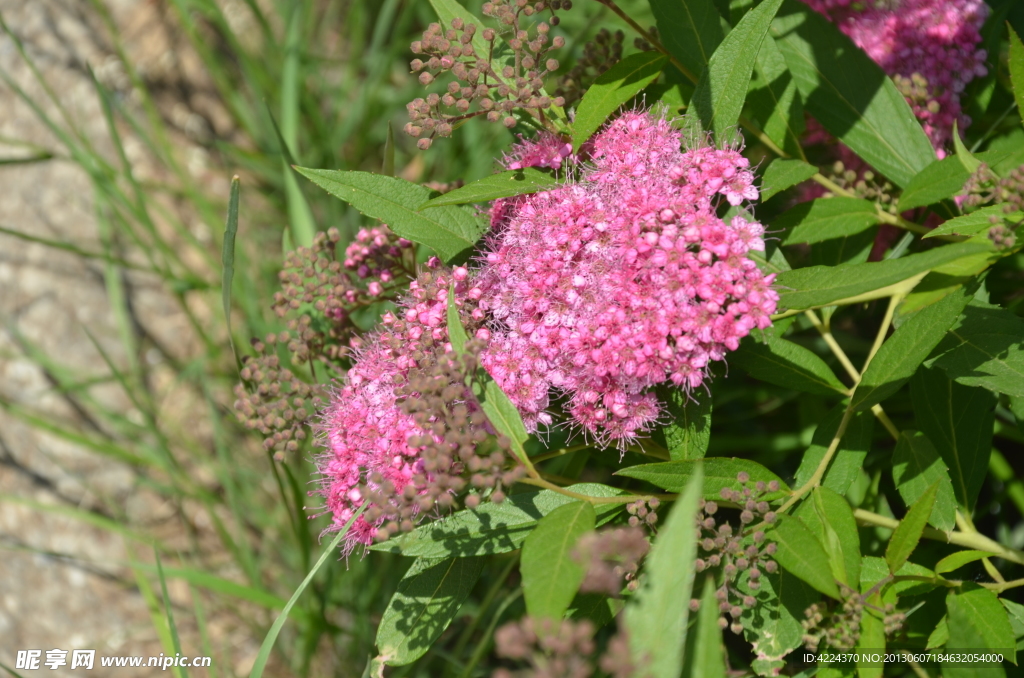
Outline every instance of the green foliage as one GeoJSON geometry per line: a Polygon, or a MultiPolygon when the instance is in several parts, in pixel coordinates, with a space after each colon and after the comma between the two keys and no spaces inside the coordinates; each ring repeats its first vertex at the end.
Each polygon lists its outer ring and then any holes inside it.
{"type": "Polygon", "coordinates": [[[528,613],[537,618],[561,619],[575,596],[586,572],[584,565],[573,559],[573,548],[581,535],[594,529],[596,517],[593,505],[580,501],[560,506],[540,520],[523,544],[521,569],[524,595],[528,613]]]}
{"type": "Polygon", "coordinates": [[[420,209],[450,205],[485,202],[497,199],[549,190],[557,186],[557,181],[552,175],[533,168],[525,168],[520,170],[510,170],[482,178],[467,185],[431,199],[422,205],[420,209]]]}
{"type": "Polygon", "coordinates": [[[747,473],[753,482],[779,482],[781,488],[778,493],[769,493],[768,498],[776,498],[789,488],[776,475],[756,462],[747,459],[710,457],[703,460],[677,461],[632,466],[618,471],[616,475],[644,480],[667,491],[681,491],[692,482],[692,478],[700,474],[703,479],[703,496],[713,500],[719,498],[722,488],[741,489],[736,475],[743,472],[747,473]]]}
{"type": "Polygon", "coordinates": [[[766,168],[762,176],[761,189],[761,200],[767,200],[785,190],[803,182],[817,173],[817,168],[801,160],[779,158],[772,161],[766,168]]]}
{"type": "MultiPolygon", "coordinates": [[[[779,524],[771,533],[771,538],[779,545],[775,557],[783,569],[791,573],[820,592],[834,599],[841,599],[831,565],[831,559],[820,541],[798,516],[784,516],[779,519],[779,524]]],[[[842,562],[842,558],[838,558],[837,563],[842,562]]]]}
{"type": "Polygon", "coordinates": [[[578,152],[583,143],[595,133],[615,111],[632,99],[659,76],[668,58],[656,52],[642,52],[625,58],[600,76],[588,90],[576,109],[572,139],[574,152],[578,152]]]}
{"type": "Polygon", "coordinates": [[[672,461],[682,461],[700,459],[704,457],[710,440],[712,409],[712,399],[705,394],[695,394],[691,396],[678,389],[663,388],[658,392],[666,406],[666,414],[670,419],[664,426],[654,432],[652,439],[666,448],[672,461]]]}
{"type": "Polygon", "coordinates": [[[929,487],[937,484],[935,503],[928,522],[939,530],[951,531],[955,525],[956,501],[951,480],[945,464],[928,438],[916,431],[902,431],[893,456],[892,476],[898,490],[907,507],[912,506],[922,498],[929,487]]]}
{"type": "Polygon", "coordinates": [[[732,357],[732,361],[755,378],[788,388],[809,393],[826,396],[845,394],[847,390],[824,361],[811,351],[789,340],[768,336],[765,343],[757,343],[748,339],[732,357]]]}
{"type": "Polygon", "coordinates": [[[917,546],[935,504],[940,481],[936,481],[923,493],[915,503],[911,505],[907,513],[894,532],[890,539],[885,555],[886,560],[892,573],[899,571],[917,546]]]}
{"type": "Polygon", "coordinates": [[[775,220],[775,225],[786,230],[785,240],[788,244],[799,243],[814,243],[836,238],[857,234],[878,223],[880,219],[874,203],[864,199],[837,197],[812,200],[798,204],[775,220]]]}

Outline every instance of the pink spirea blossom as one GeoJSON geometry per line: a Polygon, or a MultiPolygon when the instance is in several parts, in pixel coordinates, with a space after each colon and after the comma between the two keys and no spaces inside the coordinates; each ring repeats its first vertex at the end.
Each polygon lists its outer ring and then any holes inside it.
{"type": "Polygon", "coordinates": [[[942,152],[951,139],[953,124],[956,120],[961,131],[970,124],[970,119],[962,112],[960,96],[968,83],[986,73],[986,51],[979,48],[981,41],[980,30],[990,10],[983,0],[898,0],[861,2],[857,0],[803,0],[806,4],[832,21],[892,77],[911,78],[917,74],[926,80],[927,96],[909,100],[916,115],[936,149],[942,152]]]}
{"type": "Polygon", "coordinates": [[[594,437],[623,444],[651,427],[662,409],[650,387],[667,381],[691,391],[705,382],[711,361],[722,360],[752,329],[768,327],[779,296],[770,288],[774,276],[764,275],[746,253],[764,249],[762,225],[742,213],[724,222],[715,212],[723,200],[736,207],[759,196],[747,160],[738,151],[701,146],[681,151],[682,136],[664,119],[640,111],[622,115],[594,137],[590,165],[582,168],[578,182],[499,205],[501,213],[475,284],[481,291],[480,308],[491,317],[490,344],[481,359],[485,367],[519,409],[531,430],[553,421],[547,411],[553,391],[567,394],[571,420],[594,437]]]}
{"type": "MultiPolygon", "coordinates": [[[[400,493],[412,485],[418,494],[422,488],[415,487],[415,478],[425,475],[420,455],[422,448],[411,445],[410,438],[426,435],[409,414],[401,411],[394,390],[412,368],[416,367],[415,348],[425,334],[430,334],[433,340],[445,344],[448,340],[446,321],[448,279],[438,273],[437,285],[443,291],[432,298],[424,296],[416,280],[410,284],[409,295],[401,302],[398,314],[385,313],[380,329],[365,339],[343,384],[333,395],[320,424],[326,449],[318,461],[326,507],[333,515],[332,530],[340,529],[365,502],[361,486],[374,487],[370,477],[377,473],[400,493]]],[[[379,523],[374,525],[361,516],[347,533],[342,549],[347,556],[358,544],[371,545],[379,523]]],[[[457,282],[457,295],[468,294],[467,282],[457,282]]]]}
{"type": "Polygon", "coordinates": [[[564,160],[572,155],[572,145],[560,137],[550,132],[541,132],[534,139],[524,140],[520,135],[520,142],[513,144],[511,151],[506,154],[502,163],[508,170],[515,170],[533,167],[556,169],[560,168],[564,160]]]}

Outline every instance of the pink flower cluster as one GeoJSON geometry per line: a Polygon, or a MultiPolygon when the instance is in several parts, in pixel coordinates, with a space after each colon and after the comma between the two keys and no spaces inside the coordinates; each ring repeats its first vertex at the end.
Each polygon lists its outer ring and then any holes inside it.
{"type": "Polygon", "coordinates": [[[681,135],[665,119],[634,111],[615,120],[593,138],[592,165],[583,169],[579,182],[495,206],[503,211],[475,285],[482,291],[479,308],[490,316],[490,344],[481,359],[485,367],[520,410],[529,428],[553,422],[547,410],[553,390],[566,394],[571,421],[598,439],[623,444],[649,428],[659,416],[660,406],[650,387],[667,380],[689,391],[704,383],[711,361],[721,360],[754,328],[768,327],[779,296],[769,288],[774,276],[764,275],[746,255],[750,249],[763,250],[763,227],[742,213],[724,222],[715,212],[722,199],[735,207],[758,196],[747,160],[737,151],[701,147],[681,151],[681,135]]]}
{"type": "Polygon", "coordinates": [[[962,131],[971,121],[961,110],[960,95],[969,82],[986,74],[986,51],[978,47],[981,41],[980,30],[990,10],[983,0],[894,0],[890,2],[862,2],[858,0],[803,0],[806,4],[831,20],[893,78],[907,97],[935,148],[941,153],[950,140],[954,120],[962,131]]]}
{"type": "Polygon", "coordinates": [[[517,170],[529,167],[538,167],[554,169],[559,169],[565,159],[572,155],[572,144],[565,141],[560,137],[549,132],[540,132],[535,139],[524,140],[520,134],[520,142],[513,145],[510,153],[505,154],[503,165],[510,170],[517,170]]]}
{"type": "MultiPolygon", "coordinates": [[[[324,411],[321,426],[327,451],[320,459],[319,470],[323,477],[321,492],[334,519],[334,529],[340,529],[366,500],[366,489],[376,491],[385,483],[391,483],[393,493],[400,495],[409,489],[414,495],[421,493],[427,474],[421,455],[423,447],[411,443],[428,434],[398,405],[395,390],[417,364],[417,349],[425,337],[450,349],[446,324],[448,277],[436,275],[436,295],[426,296],[417,281],[410,282],[410,294],[401,303],[400,317],[390,312],[384,315],[381,328],[364,341],[342,387],[333,394],[329,407],[324,411]]],[[[347,555],[358,544],[370,545],[382,520],[368,520],[362,515],[353,525],[345,539],[343,550],[347,555]]],[[[465,282],[457,284],[456,293],[468,294],[465,282]]]]}
{"type": "Polygon", "coordinates": [[[394,280],[393,269],[402,256],[402,251],[412,247],[413,243],[403,238],[396,238],[385,224],[378,227],[360,229],[355,238],[346,248],[344,264],[345,268],[355,271],[360,278],[375,278],[368,285],[367,291],[370,296],[379,296],[384,292],[382,284],[394,280]]]}

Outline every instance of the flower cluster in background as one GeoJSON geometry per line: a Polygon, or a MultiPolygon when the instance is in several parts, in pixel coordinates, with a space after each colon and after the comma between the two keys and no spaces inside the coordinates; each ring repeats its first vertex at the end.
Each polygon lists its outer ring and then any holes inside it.
{"type": "Polygon", "coordinates": [[[480,307],[489,317],[490,340],[482,363],[518,408],[531,431],[555,421],[548,410],[553,393],[565,394],[570,422],[599,441],[625,444],[654,425],[662,409],[650,387],[666,381],[690,391],[705,381],[711,361],[721,360],[751,329],[768,327],[778,296],[771,289],[772,276],[765,276],[746,254],[764,248],[761,225],[743,213],[724,221],[715,212],[722,202],[737,207],[758,196],[747,160],[738,151],[701,146],[681,151],[682,137],[665,119],[642,112],[629,112],[614,120],[592,140],[589,165],[581,167],[580,180],[558,189],[498,203],[486,256],[476,278],[482,293],[480,307]]]}
{"type": "Polygon", "coordinates": [[[595,657],[597,647],[594,638],[597,629],[591,621],[566,619],[557,621],[545,618],[537,619],[528,616],[519,621],[511,622],[500,627],[495,634],[496,653],[500,657],[529,664],[529,668],[520,670],[498,669],[492,673],[492,678],[591,678],[596,668],[611,678],[630,678],[642,674],[630,654],[627,634],[621,628],[609,641],[605,652],[599,659],[595,657]]]}
{"type": "Polygon", "coordinates": [[[905,95],[937,151],[941,154],[951,139],[954,120],[962,131],[971,123],[962,110],[959,96],[974,78],[986,75],[986,51],[979,47],[981,40],[980,30],[990,10],[983,0],[898,0],[894,2],[864,3],[851,0],[803,0],[812,8],[831,20],[892,77],[900,91],[905,95]]]}

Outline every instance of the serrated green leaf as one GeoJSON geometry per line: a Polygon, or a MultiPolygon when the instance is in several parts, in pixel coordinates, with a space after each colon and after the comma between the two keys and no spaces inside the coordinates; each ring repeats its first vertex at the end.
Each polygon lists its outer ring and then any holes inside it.
{"type": "Polygon", "coordinates": [[[797,0],[786,0],[773,23],[771,32],[793,75],[807,111],[820,121],[824,127],[895,184],[905,187],[916,174],[935,160],[934,150],[905,99],[882,69],[876,64],[832,23],[797,0]]]}
{"type": "Polygon", "coordinates": [[[702,466],[704,498],[719,499],[722,488],[743,489],[736,477],[741,472],[749,473],[750,483],[778,481],[780,486],[780,491],[775,493],[766,492],[766,500],[771,501],[788,494],[789,488],[779,477],[763,466],[751,460],[737,458],[707,457],[702,460],[682,461],[674,461],[632,466],[617,471],[614,475],[640,479],[668,491],[677,492],[687,487],[692,478],[702,466]]]}
{"type": "Polygon", "coordinates": [[[1002,598],[999,600],[1007,610],[1012,629],[1017,643],[1015,648],[1018,652],[1024,648],[1024,605],[1002,598]]]}
{"type": "Polygon", "coordinates": [[[910,506],[919,500],[929,486],[938,482],[938,491],[934,507],[928,522],[938,529],[949,532],[955,527],[956,500],[951,480],[946,465],[930,440],[921,432],[905,430],[901,433],[894,453],[892,463],[893,480],[906,505],[910,506]]]}
{"type": "Polygon", "coordinates": [[[801,156],[801,138],[805,129],[805,118],[802,101],[793,78],[780,51],[771,36],[767,34],[758,53],[756,66],[747,95],[747,109],[754,121],[760,125],[762,131],[784,151],[795,156],[801,156]]]}
{"type": "Polygon", "coordinates": [[[795,390],[821,395],[845,395],[847,390],[824,361],[810,350],[791,341],[768,335],[764,344],[750,339],[745,340],[739,349],[730,356],[730,364],[735,365],[747,372],[755,378],[795,390]]]}
{"type": "Polygon", "coordinates": [[[501,198],[534,193],[553,189],[559,186],[557,179],[551,174],[532,167],[506,171],[486,177],[431,199],[418,208],[422,210],[433,207],[485,202],[501,198]]]}
{"type": "Polygon", "coordinates": [[[653,432],[652,438],[668,450],[672,461],[700,459],[704,457],[710,440],[710,432],[712,408],[712,400],[709,395],[699,394],[689,395],[681,389],[664,386],[657,389],[658,396],[665,404],[668,423],[653,432]]]}
{"type": "Polygon", "coordinates": [[[572,551],[581,535],[594,529],[597,516],[590,502],[576,501],[557,508],[540,520],[523,544],[520,568],[524,596],[528,613],[535,618],[547,618],[560,621],[572,601],[586,573],[586,567],[572,558],[572,551]]]}
{"type": "Polygon", "coordinates": [[[1024,118],[1024,44],[1013,28],[1008,26],[1009,40],[1009,57],[1008,62],[1010,79],[1015,100],[1017,104],[1018,113],[1024,118]]]}
{"type": "Polygon", "coordinates": [[[685,664],[683,668],[683,678],[725,678],[725,661],[722,631],[718,624],[719,614],[719,602],[715,596],[716,587],[713,578],[705,577],[696,623],[692,632],[688,634],[685,664]]]}
{"type": "Polygon", "coordinates": [[[411,663],[423,655],[451,622],[472,590],[483,568],[483,560],[479,558],[450,558],[440,559],[418,558],[403,577],[382,618],[377,631],[376,642],[379,653],[378,661],[391,666],[401,666],[411,663]]]}
{"type": "Polygon", "coordinates": [[[863,411],[882,401],[897,391],[909,380],[932,351],[941,341],[973,296],[978,284],[961,287],[940,300],[924,308],[908,319],[884,342],[865,371],[852,399],[852,406],[858,411],[863,411]]]}
{"type": "Polygon", "coordinates": [[[763,41],[782,0],[765,0],[748,12],[725,37],[712,55],[699,80],[686,115],[686,126],[694,132],[711,131],[719,142],[727,141],[726,130],[734,130],[744,104],[755,63],[763,41]]]}
{"type": "MultiPolygon", "coordinates": [[[[947,594],[946,605],[950,639],[947,647],[954,645],[958,648],[968,648],[972,651],[981,652],[991,651],[1004,653],[1004,660],[1016,663],[1014,648],[1016,644],[1008,613],[994,593],[972,582],[965,582],[959,590],[953,589],[947,594]]],[[[943,677],[978,676],[977,668],[966,664],[948,664],[943,664],[943,677]]]]}
{"type": "Polygon", "coordinates": [[[920,369],[911,382],[911,398],[918,427],[934,445],[947,466],[957,501],[969,510],[973,510],[977,497],[988,471],[988,462],[990,457],[996,398],[984,389],[966,387],[949,380],[941,371],[934,369],[920,369]]]}
{"type": "Polygon", "coordinates": [[[962,216],[949,220],[921,237],[926,238],[951,235],[972,236],[987,230],[993,226],[991,217],[995,217],[1000,220],[1005,219],[1012,222],[1018,221],[1024,217],[1024,213],[1018,212],[1007,214],[1003,211],[1003,205],[992,205],[962,216]]]}
{"type": "Polygon", "coordinates": [[[780,308],[799,309],[819,308],[823,306],[853,303],[888,296],[892,286],[909,282],[931,270],[953,261],[992,250],[984,243],[965,242],[948,245],[924,252],[895,259],[859,264],[845,264],[838,266],[813,266],[780,273],[776,280],[776,286],[780,291],[780,308]]]}
{"type": "Polygon", "coordinates": [[[936,349],[935,355],[928,364],[942,369],[949,377],[966,386],[978,386],[1017,397],[1024,396],[1024,347],[1021,342],[1024,337],[1024,320],[1006,309],[978,304],[972,304],[965,308],[963,314],[936,349]]]}
{"type": "Polygon", "coordinates": [[[508,397],[497,384],[483,369],[478,373],[484,382],[483,387],[475,393],[481,408],[496,431],[509,439],[513,453],[528,468],[533,468],[525,451],[524,444],[529,436],[518,410],[508,397]]]}
{"type": "Polygon", "coordinates": [[[937,160],[926,167],[913,177],[899,198],[899,210],[903,211],[936,203],[960,193],[970,174],[957,156],[949,156],[941,160],[937,160]]]}
{"type": "Polygon", "coordinates": [[[804,630],[801,623],[805,618],[805,610],[819,599],[819,594],[804,582],[784,570],[780,570],[775,573],[763,573],[757,590],[750,590],[748,572],[741,573],[738,583],[739,590],[745,595],[753,595],[758,603],[754,606],[743,610],[741,620],[746,640],[751,643],[754,657],[750,667],[760,676],[776,676],[785,664],[785,656],[803,643],[804,630]]]}
{"type": "Polygon", "coordinates": [[[822,545],[798,516],[778,516],[778,524],[769,535],[769,540],[778,544],[774,557],[781,567],[822,593],[836,600],[841,600],[839,590],[831,570],[827,553],[822,545]]]}
{"type": "Polygon", "coordinates": [[[650,5],[656,21],[660,37],[665,48],[689,71],[688,76],[695,82],[700,77],[712,55],[724,38],[722,20],[712,0],[650,0],[650,5]]]}
{"type": "Polygon", "coordinates": [[[826,549],[834,577],[854,589],[859,588],[861,559],[859,531],[852,510],[846,498],[825,487],[817,487],[800,506],[795,513],[804,523],[826,549]]]}
{"type": "Polygon", "coordinates": [[[943,574],[954,571],[967,564],[992,556],[991,552],[972,550],[966,550],[954,553],[941,559],[935,566],[935,572],[938,574],[943,574]]]}
{"type": "MultiPolygon", "coordinates": [[[[869,413],[862,412],[854,414],[848,424],[847,429],[827,468],[821,484],[844,496],[861,471],[864,460],[871,448],[874,423],[874,417],[869,413]]],[[[829,411],[815,430],[811,444],[805,452],[795,476],[795,484],[800,487],[809,481],[823,458],[833,438],[837,431],[845,410],[845,403],[841,403],[829,411]]]]}
{"type": "Polygon", "coordinates": [[[936,481],[919,497],[918,501],[911,505],[890,538],[886,551],[885,558],[891,572],[895,573],[903,566],[915,549],[931,514],[935,503],[940,481],[936,481]]]}
{"type": "MultiPolygon", "coordinates": [[[[865,592],[871,589],[880,581],[890,575],[888,564],[883,558],[872,556],[864,556],[861,565],[861,591],[865,592]]],[[[913,581],[896,581],[885,587],[900,595],[914,595],[934,589],[935,585],[927,582],[913,581]]],[[[935,574],[932,570],[912,562],[908,561],[896,572],[896,576],[909,576],[925,578],[934,578],[935,574]]]]}
{"type": "Polygon", "coordinates": [[[618,108],[629,101],[654,80],[668,61],[667,57],[655,51],[637,53],[626,57],[600,76],[588,90],[577,107],[573,127],[573,150],[578,151],[582,144],[593,135],[618,108]]]}
{"type": "Polygon", "coordinates": [[[857,653],[857,678],[882,678],[884,663],[870,660],[871,655],[877,653],[884,654],[886,645],[885,624],[876,616],[874,610],[869,609],[865,610],[861,617],[860,635],[856,644],[857,653]]]}
{"type": "Polygon", "coordinates": [[[762,202],[767,200],[781,192],[808,179],[818,172],[817,168],[801,160],[777,158],[770,163],[765,170],[762,178],[760,191],[762,202]]]}
{"type": "MultiPolygon", "coordinates": [[[[409,532],[386,541],[373,544],[369,549],[401,554],[405,556],[435,558],[476,556],[502,553],[517,550],[542,517],[561,506],[578,500],[550,490],[543,490],[538,492],[523,492],[509,495],[501,504],[485,502],[475,509],[464,509],[440,520],[426,523],[409,532]]],[[[580,483],[565,488],[578,493],[596,497],[610,497],[624,494],[624,491],[595,483],[580,483]]],[[[619,504],[598,504],[595,508],[599,524],[604,523],[623,508],[619,504]]]]}
{"type": "Polygon", "coordinates": [[[397,235],[432,248],[446,261],[450,261],[473,246],[485,230],[485,224],[468,210],[455,206],[434,207],[418,211],[419,207],[429,199],[429,189],[401,179],[365,172],[295,168],[298,172],[331,194],[350,204],[365,215],[385,222],[397,235]]]}
{"type": "Polygon", "coordinates": [[[836,197],[832,198],[821,198],[800,203],[781,215],[772,222],[772,229],[785,229],[784,241],[788,244],[799,243],[815,243],[836,238],[845,237],[859,233],[879,223],[880,219],[874,203],[858,198],[836,197]]]}
{"type": "Polygon", "coordinates": [[[698,500],[701,495],[702,474],[698,466],[690,481],[671,510],[646,560],[646,580],[624,612],[631,653],[635,663],[642,665],[650,678],[678,678],[682,670],[690,600],[695,570],[694,563],[697,547],[694,523],[698,500]]]}

